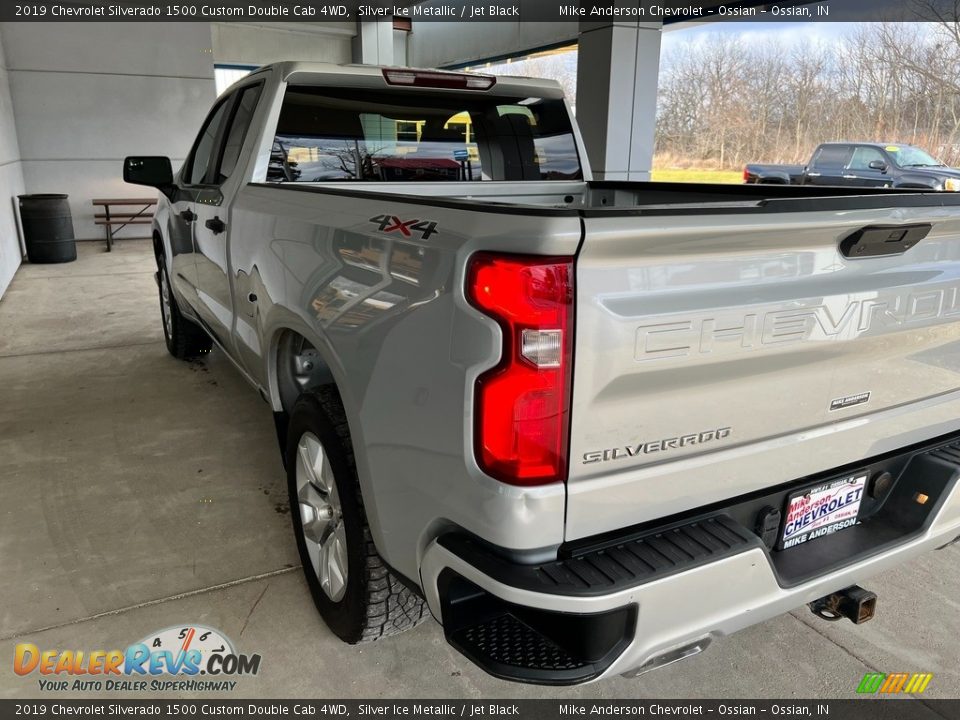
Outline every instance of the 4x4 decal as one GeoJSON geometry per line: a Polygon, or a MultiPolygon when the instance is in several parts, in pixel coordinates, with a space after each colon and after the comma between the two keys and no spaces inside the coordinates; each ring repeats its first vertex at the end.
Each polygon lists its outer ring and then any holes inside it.
{"type": "Polygon", "coordinates": [[[418,219],[402,220],[396,216],[388,215],[379,215],[369,219],[371,222],[377,224],[380,231],[387,233],[398,232],[405,237],[412,237],[412,231],[419,232],[423,240],[428,239],[431,235],[439,232],[436,228],[437,222],[418,219]]]}

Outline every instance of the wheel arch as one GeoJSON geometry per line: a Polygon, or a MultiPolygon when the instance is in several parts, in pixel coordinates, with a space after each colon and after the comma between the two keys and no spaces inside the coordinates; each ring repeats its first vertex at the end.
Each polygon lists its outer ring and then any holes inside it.
{"type": "Polygon", "coordinates": [[[169,267],[173,259],[169,244],[165,237],[163,219],[167,213],[166,208],[160,207],[158,210],[151,228],[152,245],[155,258],[159,260],[162,257],[169,267]]]}
{"type": "Polygon", "coordinates": [[[163,241],[159,229],[154,228],[152,234],[152,242],[155,258],[165,254],[164,251],[163,241]]]}
{"type": "Polygon", "coordinates": [[[273,366],[270,373],[272,399],[276,410],[289,414],[298,397],[303,393],[329,385],[340,387],[336,379],[330,362],[323,349],[323,343],[313,340],[297,330],[289,327],[281,327],[273,334],[270,345],[270,354],[273,366]]]}
{"type": "Polygon", "coordinates": [[[274,411],[274,420],[281,451],[287,448],[287,432],[290,415],[299,393],[319,387],[334,387],[338,394],[353,447],[359,483],[374,544],[389,563],[379,520],[379,511],[366,459],[364,429],[360,421],[358,404],[346,379],[345,370],[326,337],[303,323],[299,317],[291,314],[273,325],[273,330],[268,333],[269,343],[266,347],[266,376],[268,383],[269,401],[274,411]],[[310,357],[318,363],[313,369],[310,381],[293,393],[288,378],[284,381],[280,365],[287,361],[301,339],[317,352],[310,357]]]}
{"type": "Polygon", "coordinates": [[[162,259],[165,265],[169,268],[173,259],[163,235],[161,228],[155,224],[152,229],[152,245],[155,259],[158,263],[162,259]]]}
{"type": "Polygon", "coordinates": [[[275,412],[289,413],[300,392],[331,384],[337,387],[349,416],[351,410],[349,393],[346,387],[346,375],[335,351],[325,334],[304,322],[302,318],[279,305],[273,305],[265,319],[263,351],[264,375],[269,402],[275,412]],[[309,355],[314,364],[308,381],[298,385],[298,393],[293,393],[290,384],[291,379],[284,366],[301,345],[312,351],[309,355]]]}
{"type": "Polygon", "coordinates": [[[909,189],[928,190],[932,191],[935,190],[935,183],[933,182],[920,181],[916,179],[911,179],[895,184],[893,188],[900,189],[909,189]]]}

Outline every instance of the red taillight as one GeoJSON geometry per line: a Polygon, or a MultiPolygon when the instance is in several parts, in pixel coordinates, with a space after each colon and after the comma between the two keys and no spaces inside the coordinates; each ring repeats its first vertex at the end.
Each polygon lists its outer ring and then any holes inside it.
{"type": "Polygon", "coordinates": [[[743,182],[745,183],[749,183],[750,179],[750,174],[747,168],[748,167],[744,167],[743,174],[743,182]]]}
{"type": "Polygon", "coordinates": [[[494,86],[497,78],[488,75],[407,69],[400,69],[386,68],[381,71],[385,80],[390,85],[469,90],[487,90],[494,86]]]}
{"type": "Polygon", "coordinates": [[[475,394],[476,450],[479,463],[484,471],[502,481],[519,485],[537,485],[566,480],[573,329],[573,258],[480,253],[471,258],[466,293],[473,304],[500,324],[503,332],[502,362],[477,380],[475,394]]]}

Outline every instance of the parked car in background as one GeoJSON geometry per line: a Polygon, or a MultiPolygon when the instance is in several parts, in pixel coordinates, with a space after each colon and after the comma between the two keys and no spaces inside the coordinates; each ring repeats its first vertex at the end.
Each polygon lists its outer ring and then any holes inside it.
{"type": "Polygon", "coordinates": [[[831,142],[818,145],[808,165],[749,164],[744,167],[744,183],[786,184],[927,189],[937,191],[960,191],[960,169],[950,168],[919,147],[903,144],[831,142]]]}

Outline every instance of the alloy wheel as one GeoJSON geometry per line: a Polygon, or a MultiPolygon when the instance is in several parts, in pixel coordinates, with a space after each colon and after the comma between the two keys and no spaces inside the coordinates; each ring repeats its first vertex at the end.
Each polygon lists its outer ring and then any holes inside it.
{"type": "Polygon", "coordinates": [[[313,571],[317,576],[326,595],[334,602],[341,600],[345,594],[348,576],[347,544],[341,505],[332,467],[320,441],[312,432],[302,434],[298,444],[296,471],[296,483],[303,538],[305,542],[313,571]]]}

